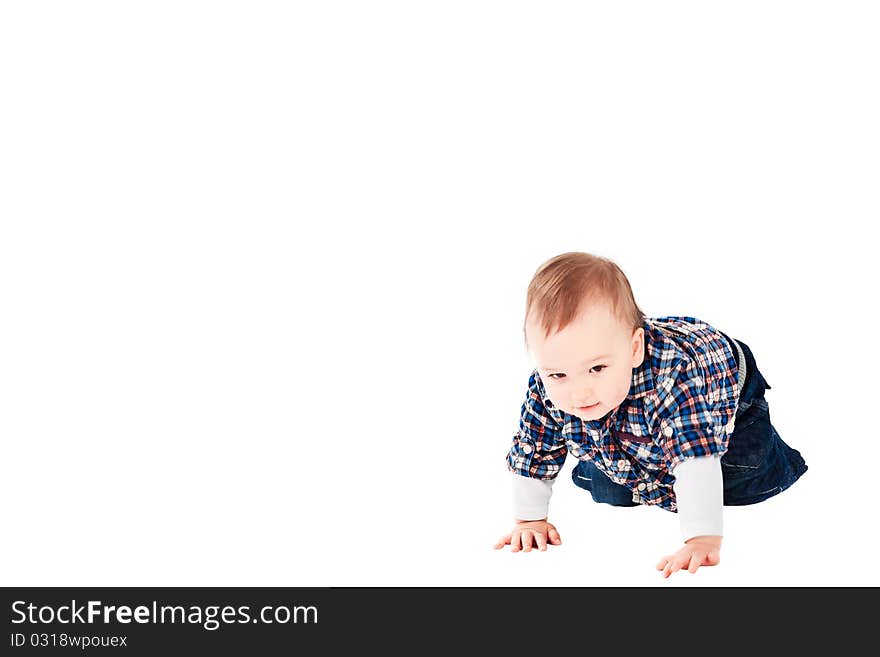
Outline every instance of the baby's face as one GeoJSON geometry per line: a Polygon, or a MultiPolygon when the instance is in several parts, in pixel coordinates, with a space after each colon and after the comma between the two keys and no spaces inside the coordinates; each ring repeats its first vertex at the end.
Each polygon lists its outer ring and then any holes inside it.
{"type": "Polygon", "coordinates": [[[563,330],[543,339],[543,330],[534,317],[525,327],[529,350],[549,398],[557,408],[586,420],[595,420],[601,418],[621,404],[629,393],[632,383],[633,369],[642,363],[644,356],[644,329],[640,328],[633,331],[619,322],[606,306],[587,307],[578,318],[563,330]]]}

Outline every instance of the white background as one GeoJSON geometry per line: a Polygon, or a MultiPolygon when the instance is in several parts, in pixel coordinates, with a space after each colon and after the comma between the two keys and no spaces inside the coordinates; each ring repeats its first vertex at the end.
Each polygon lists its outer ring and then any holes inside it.
{"type": "Polygon", "coordinates": [[[0,585],[356,586],[415,585],[877,585],[877,236],[880,134],[878,11],[871,2],[446,2],[8,2],[0,10],[0,525],[0,585]],[[564,544],[545,553],[496,551],[491,546],[512,525],[506,456],[532,367],[521,338],[526,286],[542,261],[570,249],[605,255],[622,266],[646,315],[692,315],[749,344],[770,384],[771,419],[783,438],[804,454],[810,469],[790,490],[757,506],[726,509],[722,565],[662,580],[653,564],[679,545],[677,516],[658,509],[599,506],[570,482],[568,462],[550,507],[564,544]]]}

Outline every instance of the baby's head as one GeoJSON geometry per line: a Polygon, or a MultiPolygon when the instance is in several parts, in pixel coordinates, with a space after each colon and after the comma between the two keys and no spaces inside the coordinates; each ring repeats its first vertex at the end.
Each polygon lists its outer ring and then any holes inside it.
{"type": "Polygon", "coordinates": [[[620,405],[628,395],[632,385],[632,369],[641,365],[644,357],[644,315],[635,302],[628,280],[620,268],[607,258],[580,252],[567,252],[548,260],[538,268],[528,288],[524,326],[525,343],[550,399],[557,408],[586,420],[599,419],[620,405]]]}

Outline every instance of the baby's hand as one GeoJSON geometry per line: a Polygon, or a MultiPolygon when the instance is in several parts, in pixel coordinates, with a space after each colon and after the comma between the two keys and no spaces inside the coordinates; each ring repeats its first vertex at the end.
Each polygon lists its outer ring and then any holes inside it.
{"type": "Polygon", "coordinates": [[[672,573],[684,568],[694,574],[700,566],[716,566],[720,561],[721,536],[704,535],[694,537],[688,540],[683,547],[674,554],[663,557],[655,568],[663,571],[664,578],[668,578],[672,573]]]}
{"type": "Polygon", "coordinates": [[[529,552],[534,544],[539,550],[546,550],[548,541],[555,546],[561,544],[561,538],[554,525],[545,520],[518,521],[512,532],[502,536],[496,544],[494,549],[501,549],[505,545],[510,544],[512,553],[521,550],[529,552]]]}

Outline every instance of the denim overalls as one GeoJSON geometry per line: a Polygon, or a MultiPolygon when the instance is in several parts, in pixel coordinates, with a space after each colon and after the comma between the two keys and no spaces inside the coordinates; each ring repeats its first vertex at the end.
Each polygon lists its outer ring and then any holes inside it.
{"type": "MultiPolygon", "coordinates": [[[[783,441],[770,421],[769,406],[763,395],[766,389],[772,389],[758,368],[750,347],[741,341],[734,342],[729,336],[721,332],[728,341],[734,354],[739,358],[738,343],[746,362],[746,376],[738,402],[733,431],[729,439],[728,449],[721,458],[724,496],[724,505],[732,506],[758,503],[781,492],[791,486],[808,468],[801,454],[783,441]]],[[[580,461],[572,471],[572,479],[575,485],[590,491],[594,501],[620,506],[639,506],[632,499],[632,491],[608,478],[589,461],[580,461]]]]}

